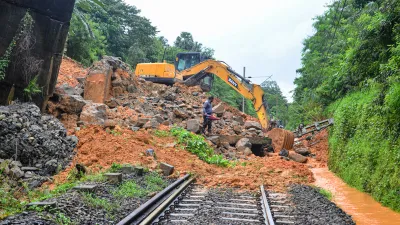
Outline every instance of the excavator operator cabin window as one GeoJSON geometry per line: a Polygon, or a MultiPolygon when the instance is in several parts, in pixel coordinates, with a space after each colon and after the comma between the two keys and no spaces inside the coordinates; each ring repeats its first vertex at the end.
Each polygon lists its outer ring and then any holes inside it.
{"type": "Polygon", "coordinates": [[[180,71],[187,69],[185,68],[186,64],[186,62],[185,58],[180,58],[179,57],[178,66],[177,70],[180,71]]]}

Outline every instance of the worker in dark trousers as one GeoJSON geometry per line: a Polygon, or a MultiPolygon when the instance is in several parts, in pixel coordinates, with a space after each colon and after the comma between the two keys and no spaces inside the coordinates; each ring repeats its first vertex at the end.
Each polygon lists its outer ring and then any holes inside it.
{"type": "Polygon", "coordinates": [[[210,96],[207,101],[206,100],[203,106],[203,122],[204,120],[203,124],[202,133],[205,134],[206,127],[207,129],[208,127],[208,135],[212,134],[211,133],[212,121],[210,118],[213,112],[212,111],[212,103],[214,99],[214,97],[212,96],[210,96]]]}

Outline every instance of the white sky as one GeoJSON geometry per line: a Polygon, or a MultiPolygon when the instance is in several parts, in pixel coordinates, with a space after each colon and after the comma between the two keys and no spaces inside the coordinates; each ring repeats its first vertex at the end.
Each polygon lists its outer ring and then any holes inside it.
{"type": "Polygon", "coordinates": [[[252,79],[253,82],[259,84],[265,80],[265,76],[273,75],[271,79],[276,80],[285,96],[291,101],[292,97],[289,92],[295,88],[293,82],[296,75],[296,71],[301,65],[301,60],[302,41],[314,32],[312,25],[314,17],[323,13],[326,9],[325,5],[332,0],[249,0],[245,1],[233,0],[203,0],[199,1],[179,0],[124,0],[128,3],[134,5],[141,10],[141,15],[147,17],[159,31],[159,35],[166,37],[171,45],[183,30],[193,34],[194,40],[214,49],[216,59],[225,61],[236,71],[242,74],[243,67],[246,66],[246,76],[261,77],[252,79]]]}

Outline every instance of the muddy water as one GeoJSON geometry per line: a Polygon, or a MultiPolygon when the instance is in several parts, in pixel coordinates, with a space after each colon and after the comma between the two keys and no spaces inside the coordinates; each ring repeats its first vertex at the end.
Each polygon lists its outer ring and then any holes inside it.
{"type": "Polygon", "coordinates": [[[334,202],[343,210],[347,213],[352,216],[353,220],[359,225],[400,225],[400,214],[393,211],[386,207],[384,207],[373,199],[372,197],[353,188],[344,183],[340,178],[326,168],[314,168],[312,171],[316,180],[315,185],[319,187],[323,188],[332,192],[334,202]]]}

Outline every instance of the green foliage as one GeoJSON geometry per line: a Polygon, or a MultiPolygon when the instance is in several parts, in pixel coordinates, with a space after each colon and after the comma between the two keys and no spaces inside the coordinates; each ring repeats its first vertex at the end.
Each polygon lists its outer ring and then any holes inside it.
{"type": "Polygon", "coordinates": [[[333,116],[335,120],[335,125],[330,131],[329,144],[330,148],[329,167],[348,183],[360,190],[369,193],[377,200],[395,210],[400,211],[400,139],[400,122],[399,117],[400,109],[400,69],[400,2],[391,0],[369,1],[362,0],[346,1],[347,5],[343,7],[346,0],[341,0],[331,3],[324,14],[315,18],[314,26],[316,33],[304,41],[302,60],[302,68],[298,69],[299,76],[295,79],[294,103],[289,106],[290,121],[287,127],[294,128],[301,122],[308,123],[320,119],[324,116],[329,117],[333,116]],[[343,12],[339,21],[338,10],[343,12]]]}
{"type": "Polygon", "coordinates": [[[68,225],[73,224],[70,218],[64,214],[60,212],[58,212],[57,214],[56,212],[55,222],[60,225],[68,225]]]}
{"type": "Polygon", "coordinates": [[[318,188],[319,193],[326,197],[327,199],[331,201],[332,199],[332,193],[328,190],[322,188],[318,188]]]}
{"type": "Polygon", "coordinates": [[[104,209],[109,212],[118,207],[118,206],[119,205],[110,203],[107,199],[103,199],[98,197],[91,193],[83,193],[82,198],[83,196],[83,201],[89,206],[93,208],[100,208],[104,209]]]}
{"type": "Polygon", "coordinates": [[[167,131],[159,130],[155,130],[154,133],[155,136],[160,137],[166,137],[170,136],[170,133],[167,131]]]}
{"type": "Polygon", "coordinates": [[[121,170],[122,166],[123,165],[114,162],[113,163],[109,170],[111,172],[116,172],[121,170]]]}
{"type": "Polygon", "coordinates": [[[146,190],[148,193],[157,192],[163,190],[168,185],[167,183],[159,174],[155,173],[150,173],[145,176],[145,180],[146,190]]]}
{"type": "Polygon", "coordinates": [[[10,63],[10,60],[11,54],[14,48],[16,43],[14,39],[16,38],[14,38],[9,45],[5,52],[0,58],[0,81],[4,79],[6,74],[6,71],[10,63]]]}
{"type": "Polygon", "coordinates": [[[330,168],[351,185],[362,191],[370,193],[376,199],[384,205],[389,207],[395,210],[400,211],[400,167],[400,122],[398,119],[399,108],[392,108],[398,105],[399,83],[395,83],[391,84],[385,96],[384,86],[376,83],[370,83],[371,87],[363,91],[357,91],[347,96],[333,105],[327,110],[333,113],[335,121],[335,126],[331,129],[329,144],[331,149],[329,158],[330,158],[329,164],[330,168]],[[398,97],[392,97],[395,93],[398,97]]]}
{"type": "Polygon", "coordinates": [[[142,197],[146,196],[146,190],[145,190],[138,185],[135,181],[125,181],[116,189],[112,191],[113,196],[119,198],[129,198],[142,197]]]}
{"type": "Polygon", "coordinates": [[[285,125],[287,124],[289,119],[288,108],[289,107],[288,102],[286,98],[282,93],[276,81],[271,81],[267,80],[260,84],[265,94],[264,93],[264,97],[268,104],[268,112],[270,119],[273,119],[280,122],[280,124],[285,125]]]}
{"type": "Polygon", "coordinates": [[[32,97],[36,95],[41,93],[42,91],[38,84],[37,85],[38,76],[35,76],[29,83],[27,87],[24,90],[23,89],[25,98],[26,98],[30,101],[32,101],[32,97]]]}
{"type": "Polygon", "coordinates": [[[106,38],[101,31],[99,27],[100,25],[94,22],[86,15],[79,17],[75,14],[74,14],[71,20],[71,27],[69,33],[67,44],[67,50],[66,54],[72,58],[82,63],[83,65],[88,66],[92,64],[95,61],[99,60],[100,57],[106,54],[106,50],[107,44],[106,38]],[[90,26],[90,34],[87,30],[86,23],[90,26]],[[86,22],[84,23],[82,23],[82,17],[84,17],[86,22]]]}
{"type": "Polygon", "coordinates": [[[1,186],[0,191],[0,219],[2,219],[10,215],[22,212],[24,208],[22,207],[26,204],[25,203],[21,203],[14,195],[18,191],[14,190],[9,190],[1,186]]]}
{"type": "Polygon", "coordinates": [[[203,136],[197,135],[190,132],[182,128],[178,127],[171,128],[172,135],[178,138],[179,143],[184,145],[186,150],[198,156],[202,160],[210,164],[215,164],[223,167],[227,167],[231,164],[228,160],[224,159],[222,155],[218,155],[214,154],[214,150],[208,145],[203,136]]]}

